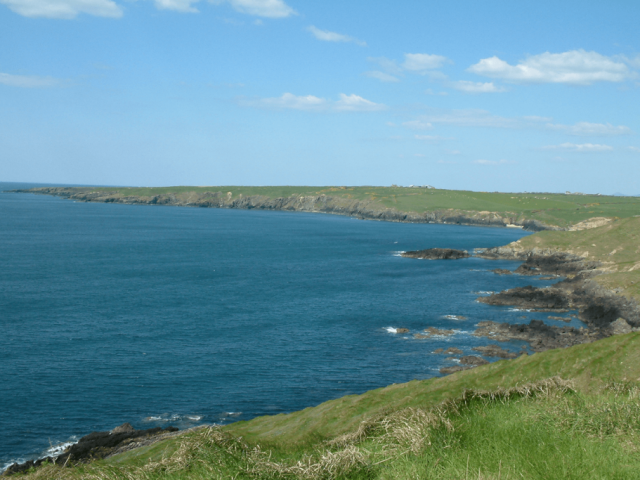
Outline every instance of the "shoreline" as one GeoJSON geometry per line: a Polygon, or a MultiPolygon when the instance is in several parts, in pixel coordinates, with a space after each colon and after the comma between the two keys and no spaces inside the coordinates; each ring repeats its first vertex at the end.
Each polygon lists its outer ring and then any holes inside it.
{"type": "Polygon", "coordinates": [[[323,195],[295,195],[273,198],[261,195],[240,196],[235,199],[221,191],[198,193],[194,193],[185,197],[174,194],[163,194],[151,196],[121,196],[114,192],[106,192],[91,188],[67,187],[42,187],[38,188],[10,190],[6,193],[26,193],[55,196],[60,198],[83,202],[141,205],[175,206],[205,208],[220,208],[249,210],[253,209],[262,210],[332,214],[346,216],[364,220],[372,220],[402,223],[429,223],[508,228],[520,228],[526,231],[563,230],[562,228],[546,224],[537,220],[519,220],[513,216],[503,216],[493,212],[474,212],[452,209],[442,209],[422,213],[408,212],[387,208],[374,208],[374,203],[366,200],[354,200],[338,196],[323,195]]]}

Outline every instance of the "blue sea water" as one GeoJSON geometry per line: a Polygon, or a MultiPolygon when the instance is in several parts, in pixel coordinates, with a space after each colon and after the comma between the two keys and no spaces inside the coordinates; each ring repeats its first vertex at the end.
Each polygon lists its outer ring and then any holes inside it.
{"type": "MultiPolygon", "coordinates": [[[[518,263],[471,258],[455,261],[423,261],[398,257],[400,251],[436,247],[469,249],[502,245],[527,235],[522,230],[441,225],[387,223],[318,214],[79,203],[47,196],[0,192],[0,432],[0,465],[41,455],[50,445],[73,440],[92,431],[110,429],[127,421],[139,428],[173,425],[183,428],[200,423],[220,423],[298,410],[327,400],[396,383],[437,376],[440,367],[453,364],[445,356],[431,353],[438,347],[456,346],[471,354],[471,347],[491,343],[469,335],[480,320],[527,322],[532,318],[546,319],[547,315],[479,304],[475,300],[481,293],[530,284],[546,285],[551,282],[518,276],[497,276],[488,270],[496,268],[516,269],[518,263]],[[431,326],[459,330],[453,337],[418,340],[411,335],[431,326]],[[409,327],[410,335],[390,333],[390,327],[409,327]],[[464,316],[467,320],[451,320],[449,315],[464,316]]],[[[0,190],[32,186],[0,183],[0,190]]],[[[515,351],[522,346],[516,342],[501,345],[515,351]]]]}

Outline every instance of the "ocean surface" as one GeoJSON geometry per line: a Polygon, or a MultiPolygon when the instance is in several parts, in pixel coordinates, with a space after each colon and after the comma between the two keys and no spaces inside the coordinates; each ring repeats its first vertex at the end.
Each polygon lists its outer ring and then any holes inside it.
{"type": "MultiPolygon", "coordinates": [[[[438,376],[440,367],[453,364],[445,356],[431,353],[437,348],[459,347],[468,355],[472,347],[492,343],[469,335],[480,320],[519,322],[546,319],[547,315],[476,303],[478,295],[533,283],[539,287],[553,282],[527,277],[494,275],[493,268],[515,269],[519,263],[472,258],[455,261],[430,261],[401,258],[398,252],[433,247],[472,249],[506,244],[528,234],[522,230],[444,225],[386,223],[319,214],[80,203],[47,196],[5,193],[0,194],[0,465],[41,456],[53,445],[72,441],[92,431],[109,430],[127,421],[137,428],[174,425],[183,428],[203,423],[222,423],[302,409],[335,398],[401,382],[438,376]],[[430,326],[458,330],[452,337],[416,340],[412,335],[430,326]],[[399,327],[410,328],[411,334],[392,333],[399,327]]],[[[4,183],[0,191],[34,185],[4,183]]],[[[515,341],[501,346],[516,351],[523,345],[515,341]]]]}

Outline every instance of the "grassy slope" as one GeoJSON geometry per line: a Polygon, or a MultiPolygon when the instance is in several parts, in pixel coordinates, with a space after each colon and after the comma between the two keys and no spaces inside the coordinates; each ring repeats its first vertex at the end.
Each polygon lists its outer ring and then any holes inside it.
{"type": "Polygon", "coordinates": [[[177,186],[171,187],[128,188],[96,188],[92,191],[118,192],[121,196],[134,196],[151,197],[156,195],[173,193],[184,196],[190,192],[200,193],[221,191],[232,193],[232,197],[258,195],[274,198],[296,195],[318,195],[323,194],[376,202],[381,208],[392,208],[399,211],[422,213],[430,211],[451,209],[474,212],[495,212],[502,215],[512,215],[520,219],[535,219],[551,225],[566,226],[589,218],[598,216],[626,218],[640,213],[640,197],[621,197],[586,195],[500,193],[394,187],[296,187],[292,186],[260,187],[216,186],[206,187],[177,186]]]}
{"type": "Polygon", "coordinates": [[[539,248],[561,250],[584,256],[590,260],[596,260],[603,263],[608,273],[595,277],[597,281],[607,288],[616,289],[622,294],[640,300],[640,216],[617,220],[605,226],[587,230],[568,232],[543,231],[515,242],[524,249],[539,248]]]}
{"type": "Polygon", "coordinates": [[[632,333],[581,346],[541,353],[511,361],[503,361],[437,379],[410,382],[335,400],[293,414],[259,418],[225,427],[230,437],[212,436],[212,431],[203,431],[123,454],[95,464],[72,469],[47,466],[34,474],[31,478],[64,479],[93,478],[98,479],[303,478],[291,473],[291,467],[302,459],[308,464],[321,464],[328,451],[338,456],[347,453],[350,459],[365,458],[360,464],[351,462],[342,475],[331,471],[328,465],[316,478],[390,479],[395,478],[503,478],[640,478],[640,415],[639,388],[631,388],[632,395],[613,394],[601,389],[608,382],[640,381],[640,333],[632,333]],[[444,400],[459,397],[465,389],[497,389],[555,376],[574,380],[578,393],[521,398],[516,396],[494,400],[472,400],[444,412],[432,409],[444,400]],[[322,441],[356,429],[360,422],[384,412],[394,412],[359,440],[330,449],[322,441]],[[417,407],[427,414],[428,426],[410,420],[405,407],[417,407]],[[393,417],[390,437],[380,426],[393,417]],[[263,455],[252,449],[259,444],[263,455]],[[243,436],[242,444],[234,439],[243,436]]]}

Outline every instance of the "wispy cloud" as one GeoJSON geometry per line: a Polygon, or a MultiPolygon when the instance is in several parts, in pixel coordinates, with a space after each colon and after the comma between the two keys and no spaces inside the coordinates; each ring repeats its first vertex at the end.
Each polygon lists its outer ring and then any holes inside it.
{"type": "Polygon", "coordinates": [[[399,82],[400,79],[390,74],[380,71],[368,71],[364,73],[364,75],[371,78],[374,78],[386,83],[392,83],[399,82]]]}
{"type": "MultiPolygon", "coordinates": [[[[184,13],[197,13],[200,11],[191,5],[200,1],[198,0],[154,0],[155,7],[161,10],[170,10],[179,12],[184,13]]],[[[227,22],[226,18],[224,22],[227,22]]]]}
{"type": "Polygon", "coordinates": [[[375,103],[355,94],[348,95],[344,94],[339,94],[339,99],[334,101],[310,95],[304,96],[299,96],[289,93],[285,93],[281,97],[267,98],[254,100],[246,99],[241,99],[240,104],[244,106],[275,109],[289,109],[319,112],[371,112],[386,109],[386,105],[375,103]]]}
{"type": "Polygon", "coordinates": [[[598,81],[619,82],[637,76],[624,62],[612,57],[608,57],[592,51],[588,52],[584,50],[575,50],[562,53],[551,53],[547,52],[529,57],[514,66],[496,56],[483,59],[476,64],[469,67],[467,71],[480,75],[510,81],[516,83],[560,83],[578,85],[588,85],[598,81]]]}
{"type": "Polygon", "coordinates": [[[209,2],[215,5],[219,5],[227,3],[235,10],[241,13],[256,16],[268,18],[284,18],[296,14],[295,10],[294,10],[281,0],[209,0],[209,2]]]}
{"type": "Polygon", "coordinates": [[[403,126],[410,128],[417,128],[422,125],[430,129],[435,125],[440,124],[470,127],[481,127],[530,129],[554,131],[574,136],[614,136],[631,134],[632,130],[628,127],[623,125],[616,126],[606,123],[578,122],[572,125],[558,124],[553,123],[553,119],[548,117],[531,116],[515,117],[505,117],[492,114],[486,110],[472,109],[430,109],[427,113],[419,116],[413,120],[402,123],[403,126]]]}
{"type": "Polygon", "coordinates": [[[504,92],[508,90],[502,86],[497,86],[492,82],[488,82],[484,83],[480,82],[462,81],[449,82],[450,87],[463,92],[475,94],[480,93],[493,93],[504,92]]]}
{"type": "Polygon", "coordinates": [[[13,87],[32,88],[41,88],[58,86],[63,83],[59,80],[51,77],[31,76],[13,75],[4,73],[0,73],[0,84],[13,87]]]}
{"type": "Polygon", "coordinates": [[[346,35],[320,29],[312,25],[307,28],[308,31],[312,33],[315,38],[322,41],[333,42],[351,42],[361,46],[366,46],[366,42],[357,39],[346,35]]]}
{"type": "Polygon", "coordinates": [[[640,153],[640,148],[638,147],[633,146],[629,146],[628,149],[631,151],[635,152],[640,153]]]}
{"type": "Polygon", "coordinates": [[[599,153],[603,152],[612,151],[613,147],[608,145],[587,143],[583,144],[563,143],[564,144],[545,146],[541,148],[544,150],[558,150],[571,152],[586,153],[599,153]]]}
{"type": "Polygon", "coordinates": [[[440,55],[419,53],[406,53],[403,62],[399,64],[396,60],[392,60],[385,57],[371,57],[367,60],[377,63],[381,67],[382,71],[368,72],[364,75],[386,82],[393,81],[400,81],[398,77],[402,76],[406,73],[410,73],[422,75],[427,75],[434,80],[446,80],[447,76],[437,70],[447,63],[452,63],[448,58],[440,55]],[[395,77],[395,80],[390,79],[395,77]]]}
{"type": "Polygon", "coordinates": [[[627,135],[632,133],[630,128],[622,125],[614,126],[609,123],[605,124],[585,122],[579,122],[573,125],[564,125],[547,123],[546,128],[563,132],[570,135],[581,136],[608,136],[627,135]]]}
{"type": "Polygon", "coordinates": [[[95,16],[113,18],[119,18],[123,16],[123,11],[116,3],[111,0],[0,0],[0,4],[6,5],[9,9],[18,14],[27,17],[36,17],[56,19],[72,19],[82,13],[95,16]]]}
{"type": "Polygon", "coordinates": [[[414,54],[404,54],[405,59],[402,65],[402,68],[407,71],[423,74],[428,71],[437,69],[442,67],[446,63],[451,61],[445,57],[440,55],[430,54],[416,53],[414,54]]]}
{"type": "Polygon", "coordinates": [[[422,119],[416,119],[418,120],[414,120],[401,123],[404,127],[417,130],[428,130],[433,129],[433,124],[429,122],[421,120],[422,119]]]}

